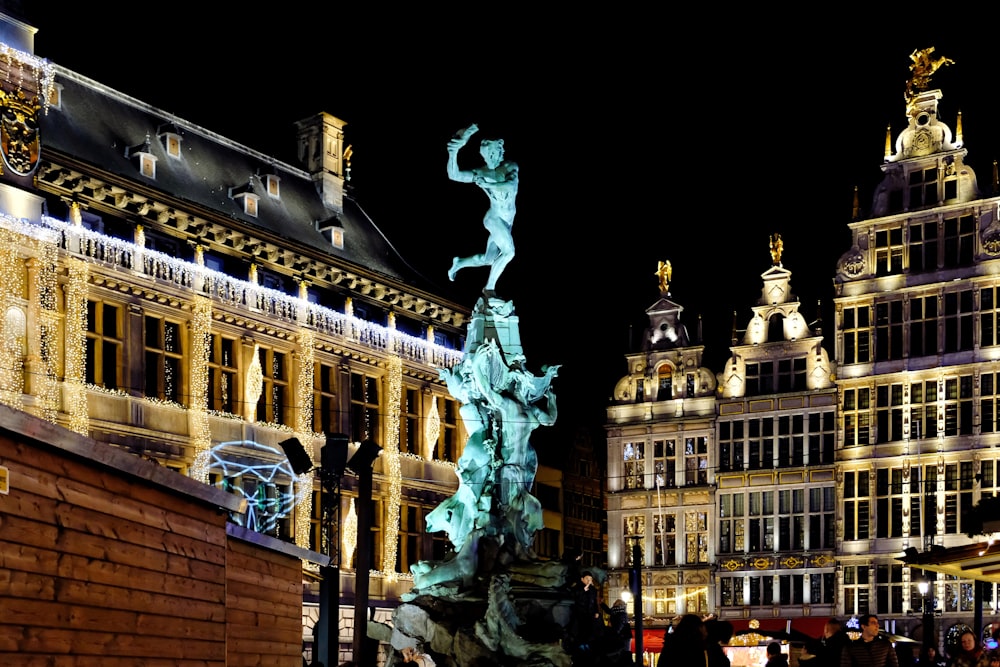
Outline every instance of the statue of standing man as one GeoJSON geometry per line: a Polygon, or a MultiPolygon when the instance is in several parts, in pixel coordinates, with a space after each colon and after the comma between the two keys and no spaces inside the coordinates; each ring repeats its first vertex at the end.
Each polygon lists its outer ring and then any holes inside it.
{"type": "Polygon", "coordinates": [[[447,172],[450,179],[459,182],[476,184],[485,192],[490,201],[490,207],[485,216],[483,223],[489,235],[485,252],[467,257],[455,257],[448,273],[449,280],[454,280],[457,273],[462,268],[489,265],[491,268],[485,289],[492,292],[501,273],[514,256],[512,229],[518,185],[518,167],[516,163],[504,160],[503,139],[483,140],[480,145],[480,152],[485,162],[485,166],[466,171],[459,170],[457,159],[458,152],[479,129],[474,123],[458,133],[448,143],[448,155],[447,172]]]}

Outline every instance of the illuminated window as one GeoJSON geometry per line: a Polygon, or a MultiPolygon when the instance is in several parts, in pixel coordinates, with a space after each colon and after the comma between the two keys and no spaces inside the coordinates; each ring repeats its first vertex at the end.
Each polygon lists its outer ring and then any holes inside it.
{"type": "Polygon", "coordinates": [[[911,298],[910,303],[910,320],[909,325],[910,339],[909,357],[916,357],[934,355],[938,354],[938,296],[933,296],[911,298]]]}
{"type": "Polygon", "coordinates": [[[870,588],[869,583],[869,567],[866,565],[844,566],[844,615],[857,615],[869,613],[870,588]]]}
{"type": "Polygon", "coordinates": [[[430,554],[424,554],[422,546],[423,541],[426,509],[420,506],[404,504],[400,506],[399,517],[399,527],[398,548],[394,572],[410,572],[410,566],[422,560],[430,559],[430,554]]]}
{"type": "Polygon", "coordinates": [[[876,231],[875,238],[875,268],[877,276],[898,274],[902,271],[903,243],[902,227],[876,231]]]}
{"type": "Polygon", "coordinates": [[[708,438],[703,436],[685,438],[684,462],[685,468],[685,485],[704,485],[708,483],[707,475],[708,471],[708,438]]]}
{"type": "Polygon", "coordinates": [[[857,388],[845,389],[843,393],[843,410],[845,433],[845,446],[866,445],[870,444],[870,388],[857,388]]]}
{"type": "Polygon", "coordinates": [[[280,178],[275,174],[268,174],[263,177],[267,194],[273,198],[280,198],[280,178]]]}
{"type": "Polygon", "coordinates": [[[238,373],[236,366],[234,351],[236,344],[234,339],[224,337],[218,334],[212,334],[208,362],[208,380],[209,384],[207,397],[209,409],[232,414],[236,412],[235,405],[238,400],[237,391],[239,386],[237,381],[238,373]]]}
{"type": "Polygon", "coordinates": [[[263,387],[257,408],[257,420],[280,424],[289,424],[288,385],[288,376],[287,359],[285,354],[268,348],[259,347],[260,362],[263,375],[263,387]]]}
{"type": "Polygon", "coordinates": [[[672,367],[668,364],[662,364],[657,371],[658,378],[657,401],[669,400],[672,399],[672,367]]]}
{"type": "Polygon", "coordinates": [[[419,390],[412,388],[404,388],[401,398],[403,402],[400,423],[401,430],[399,442],[401,451],[416,455],[422,451],[421,446],[420,409],[419,390]]]}
{"type": "Polygon", "coordinates": [[[351,435],[354,440],[359,441],[370,439],[377,441],[380,437],[380,424],[379,420],[380,404],[380,394],[378,378],[360,373],[351,373],[351,420],[352,430],[351,435]]]}
{"type": "Polygon", "coordinates": [[[653,440],[654,460],[653,466],[654,472],[654,488],[675,488],[677,484],[676,477],[677,467],[676,454],[676,440],[671,439],[667,440],[653,440]]]}
{"type": "Polygon", "coordinates": [[[870,308],[865,306],[843,308],[843,328],[842,332],[843,342],[844,364],[866,363],[871,361],[870,343],[872,334],[871,329],[870,308]]]}
{"type": "MultiPolygon", "coordinates": [[[[640,546],[640,554],[644,550],[645,522],[645,516],[641,515],[628,515],[623,517],[623,532],[625,547],[625,556],[626,566],[631,566],[633,561],[633,548],[637,542],[640,546]],[[629,539],[634,537],[643,539],[629,539]]],[[[644,555],[641,561],[646,562],[644,555]]]]}
{"type": "Polygon", "coordinates": [[[181,324],[153,316],[145,316],[145,396],[179,403],[182,395],[182,357],[181,324]]]}
{"type": "Polygon", "coordinates": [[[721,598],[721,606],[727,607],[736,606],[741,606],[744,604],[743,595],[743,576],[724,576],[719,578],[721,598]]]}
{"type": "Polygon", "coordinates": [[[654,534],[654,558],[653,565],[660,566],[676,564],[676,516],[672,514],[655,514],[653,518],[654,534]]]}
{"type": "Polygon", "coordinates": [[[459,433],[458,428],[459,421],[458,404],[455,400],[444,396],[433,399],[439,401],[440,428],[435,458],[442,461],[457,462],[458,442],[459,433]]]}
{"type": "Polygon", "coordinates": [[[944,584],[944,599],[941,605],[944,612],[973,612],[975,608],[974,580],[968,579],[959,579],[952,575],[942,575],[941,579],[944,584]]]}
{"type": "Polygon", "coordinates": [[[685,549],[685,563],[690,564],[702,564],[708,562],[708,543],[707,512],[701,511],[688,511],[684,513],[685,549]]]}
{"type": "Polygon", "coordinates": [[[809,580],[810,598],[809,602],[815,604],[834,604],[836,586],[836,575],[833,573],[811,573],[809,580]]]}
{"type": "Polygon", "coordinates": [[[844,501],[844,541],[869,539],[870,507],[869,472],[864,470],[845,472],[843,485],[844,501]]]}
{"type": "Polygon", "coordinates": [[[645,487],[645,443],[640,441],[638,442],[628,442],[623,445],[623,469],[626,489],[641,489],[645,487]]]}
{"type": "Polygon", "coordinates": [[[745,512],[744,507],[745,495],[741,493],[719,495],[719,553],[743,553],[745,549],[745,512]]]}
{"type": "Polygon", "coordinates": [[[337,400],[337,384],[340,372],[336,366],[315,362],[314,366],[313,411],[313,429],[320,433],[335,433],[340,431],[339,418],[339,408],[337,400]]]}
{"type": "Polygon", "coordinates": [[[101,302],[88,301],[87,319],[86,382],[110,389],[117,389],[122,386],[123,372],[123,349],[124,343],[123,332],[122,307],[101,302]]]}
{"type": "Polygon", "coordinates": [[[897,360],[903,358],[903,300],[895,300],[875,304],[875,361],[897,360]]]}

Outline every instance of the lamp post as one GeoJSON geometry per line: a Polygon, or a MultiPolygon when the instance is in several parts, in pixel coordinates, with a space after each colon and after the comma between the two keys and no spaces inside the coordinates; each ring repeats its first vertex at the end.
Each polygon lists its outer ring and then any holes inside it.
{"type": "Polygon", "coordinates": [[[916,584],[921,595],[922,607],[923,641],[923,646],[925,650],[930,647],[936,647],[935,637],[933,607],[928,605],[928,593],[930,590],[930,584],[926,579],[922,579],[916,584]]]}
{"type": "Polygon", "coordinates": [[[371,534],[372,516],[371,501],[373,490],[373,464],[381,452],[381,448],[373,441],[369,439],[361,442],[358,449],[347,464],[347,468],[358,476],[358,501],[357,505],[358,527],[357,561],[355,572],[354,637],[353,646],[353,661],[359,665],[376,665],[377,658],[370,643],[367,639],[370,561],[371,555],[371,534]]]}
{"type": "Polygon", "coordinates": [[[642,567],[642,553],[641,542],[642,536],[636,535],[629,538],[633,540],[632,549],[632,565],[630,571],[630,587],[633,598],[634,629],[635,637],[634,641],[636,660],[636,664],[643,665],[643,624],[641,571],[642,567]]]}

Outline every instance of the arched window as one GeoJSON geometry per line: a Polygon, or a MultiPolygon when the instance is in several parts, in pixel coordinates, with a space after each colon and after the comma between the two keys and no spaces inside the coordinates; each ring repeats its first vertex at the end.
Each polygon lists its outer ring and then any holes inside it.
{"type": "Polygon", "coordinates": [[[672,399],[672,380],[673,368],[668,364],[662,364],[658,370],[657,401],[669,400],[672,399]]]}

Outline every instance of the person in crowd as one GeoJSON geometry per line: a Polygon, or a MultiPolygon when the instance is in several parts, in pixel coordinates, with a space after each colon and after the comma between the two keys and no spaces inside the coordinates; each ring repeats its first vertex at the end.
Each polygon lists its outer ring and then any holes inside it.
{"type": "Polygon", "coordinates": [[[932,646],[929,646],[922,649],[917,664],[921,667],[947,667],[947,659],[939,653],[936,647],[932,646]]]}
{"type": "Polygon", "coordinates": [[[574,602],[573,611],[573,623],[572,638],[575,651],[586,653],[591,651],[595,642],[602,638],[604,627],[598,600],[598,591],[592,573],[588,571],[583,571],[578,582],[571,590],[574,602]]]}
{"type": "Polygon", "coordinates": [[[733,636],[734,628],[731,622],[716,619],[705,622],[707,637],[706,644],[706,648],[708,660],[708,667],[730,667],[730,660],[721,646],[727,645],[733,636]]]}
{"type": "Polygon", "coordinates": [[[781,643],[776,641],[768,644],[766,651],[767,657],[767,662],[765,663],[765,667],[789,667],[788,657],[782,652],[781,643]]]}
{"type": "Polygon", "coordinates": [[[838,618],[832,617],[824,624],[823,634],[820,638],[807,643],[805,649],[807,653],[814,656],[804,661],[800,655],[800,662],[809,667],[839,667],[843,646],[849,641],[841,622],[838,618]]]}
{"type": "Polygon", "coordinates": [[[873,614],[868,614],[861,617],[860,621],[862,634],[860,638],[846,643],[843,648],[841,655],[841,667],[899,667],[897,655],[890,641],[880,635],[880,626],[877,616],[873,614]]]}
{"type": "Polygon", "coordinates": [[[705,625],[700,616],[693,614],[685,614],[679,621],[672,631],[665,635],[663,647],[656,663],[657,667],[700,667],[707,664],[707,655],[706,651],[707,633],[705,625]]]}
{"type": "Polygon", "coordinates": [[[947,663],[948,667],[990,667],[990,657],[972,631],[968,630],[960,635],[959,642],[955,655],[951,657],[947,663]]]}

